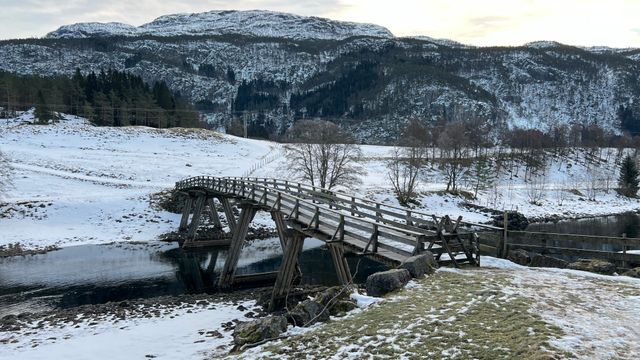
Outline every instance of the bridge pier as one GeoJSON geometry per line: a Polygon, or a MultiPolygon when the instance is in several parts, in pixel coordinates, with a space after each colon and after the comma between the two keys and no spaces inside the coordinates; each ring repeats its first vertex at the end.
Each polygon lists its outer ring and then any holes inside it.
{"type": "Polygon", "coordinates": [[[186,197],[185,203],[183,207],[181,220],[180,224],[179,229],[181,232],[186,230],[188,226],[188,222],[191,211],[193,205],[193,201],[194,197],[190,194],[187,194],[186,197]]]}
{"type": "Polygon", "coordinates": [[[184,246],[188,244],[194,240],[200,223],[203,209],[205,205],[206,199],[206,193],[202,193],[197,195],[192,219],[188,230],[187,237],[183,245],[184,246]]]}
{"type": "Polygon", "coordinates": [[[284,238],[285,247],[282,262],[277,275],[275,284],[272,293],[271,300],[269,306],[269,311],[273,311],[276,307],[278,303],[286,294],[289,290],[293,282],[296,272],[300,271],[298,261],[306,235],[291,229],[288,229],[284,238]]]}
{"type": "Polygon", "coordinates": [[[348,263],[344,255],[344,245],[340,242],[327,242],[327,245],[331,253],[333,262],[338,278],[339,282],[343,285],[347,285],[352,283],[353,279],[350,271],[348,263]]]}
{"type": "Polygon", "coordinates": [[[231,233],[234,233],[236,229],[236,219],[234,213],[233,213],[231,205],[228,198],[224,197],[220,197],[219,199],[221,203],[223,206],[223,208],[228,225],[231,233]]]}
{"type": "Polygon", "coordinates": [[[214,198],[211,197],[207,199],[207,203],[209,210],[209,216],[215,227],[217,229],[221,230],[222,228],[222,224],[221,224],[219,216],[215,206],[214,198]]]}
{"type": "Polygon", "coordinates": [[[241,210],[239,222],[236,224],[235,229],[232,233],[231,244],[229,249],[227,258],[225,261],[224,267],[220,276],[218,284],[221,289],[229,289],[233,283],[235,273],[241,250],[248,232],[248,228],[258,209],[255,205],[248,203],[241,204],[241,210]]]}

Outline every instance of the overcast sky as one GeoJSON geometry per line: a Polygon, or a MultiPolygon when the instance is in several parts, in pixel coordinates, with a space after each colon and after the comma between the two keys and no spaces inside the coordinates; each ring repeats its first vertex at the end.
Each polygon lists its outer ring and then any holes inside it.
{"type": "Polygon", "coordinates": [[[537,40],[553,40],[572,45],[603,45],[615,47],[640,47],[640,0],[389,0],[385,1],[371,0],[242,0],[229,1],[209,0],[110,0],[106,1],[84,0],[0,0],[0,39],[40,37],[62,25],[79,22],[122,22],[134,25],[140,25],[166,14],[225,9],[262,9],[325,17],[332,19],[373,23],[387,27],[397,36],[420,35],[457,40],[464,43],[478,45],[518,45],[537,40]]]}

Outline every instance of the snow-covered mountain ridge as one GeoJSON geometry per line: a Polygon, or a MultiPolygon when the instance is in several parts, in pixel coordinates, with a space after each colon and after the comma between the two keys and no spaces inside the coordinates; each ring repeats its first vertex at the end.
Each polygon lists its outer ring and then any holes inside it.
{"type": "Polygon", "coordinates": [[[49,38],[77,38],[117,36],[140,36],[145,35],[162,36],[239,34],[248,36],[277,37],[296,39],[330,39],[339,40],[354,36],[367,36],[387,38],[393,37],[392,33],[385,28],[377,25],[337,21],[315,17],[307,17],[277,12],[260,10],[249,11],[212,11],[201,13],[165,15],[158,18],[151,22],[138,27],[120,23],[81,23],[63,26],[45,36],[49,38]]]}
{"type": "Polygon", "coordinates": [[[174,90],[196,103],[215,122],[224,123],[241,113],[250,114],[250,121],[259,131],[280,132],[298,118],[309,117],[328,118],[345,126],[364,143],[390,143],[408,120],[417,119],[426,123],[457,120],[483,120],[495,129],[517,126],[545,130],[561,124],[594,124],[619,132],[618,107],[629,107],[640,120],[640,49],[579,48],[548,41],[531,43],[518,47],[476,47],[428,37],[395,37],[382,27],[262,11],[214,11],[202,14],[168,15],[137,28],[124,24],[76,24],[63,27],[41,39],[0,41],[0,70],[24,74],[52,75],[59,74],[70,75],[78,68],[85,73],[110,68],[139,75],[149,82],[164,80],[174,90]]]}

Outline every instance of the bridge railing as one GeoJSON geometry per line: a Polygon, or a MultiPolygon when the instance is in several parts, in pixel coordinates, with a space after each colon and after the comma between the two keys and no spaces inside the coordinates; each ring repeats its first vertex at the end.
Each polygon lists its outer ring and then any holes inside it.
{"type": "MultiPolygon", "coordinates": [[[[435,229],[443,216],[422,212],[381,203],[314,186],[291,181],[268,178],[244,178],[245,180],[258,183],[278,189],[283,189],[290,193],[317,201],[330,202],[337,208],[347,210],[360,216],[374,216],[375,220],[397,225],[401,223],[420,226],[424,228],[435,229]]],[[[469,230],[478,229],[496,231],[501,231],[503,228],[485,224],[474,223],[461,220],[459,226],[468,228],[469,230]]],[[[229,177],[229,179],[234,179],[239,180],[243,178],[229,177]]]]}
{"type": "MultiPolygon", "coordinates": [[[[305,230],[313,230],[326,234],[329,240],[341,241],[346,238],[363,248],[365,252],[369,250],[374,252],[384,250],[406,257],[422,248],[425,237],[437,235],[435,231],[418,227],[410,223],[403,223],[376,215],[374,211],[379,209],[375,206],[366,213],[361,209],[346,208],[340,205],[344,199],[337,199],[334,203],[318,201],[319,197],[310,197],[309,189],[318,194],[318,190],[296,183],[279,182],[272,179],[259,181],[243,178],[223,178],[202,176],[183,180],[175,185],[178,190],[186,190],[203,189],[217,193],[230,195],[252,201],[262,206],[283,212],[290,218],[306,225],[305,230]]],[[[357,203],[362,208],[366,203],[357,203]]],[[[382,211],[389,211],[380,207],[382,211]]]]}

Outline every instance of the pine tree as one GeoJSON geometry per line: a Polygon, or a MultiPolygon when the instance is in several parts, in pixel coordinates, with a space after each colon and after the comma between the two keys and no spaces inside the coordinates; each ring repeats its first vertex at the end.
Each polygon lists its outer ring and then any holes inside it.
{"type": "Polygon", "coordinates": [[[46,124],[53,119],[53,114],[48,105],[44,97],[43,93],[39,90],[37,94],[37,104],[35,108],[34,116],[36,117],[39,124],[46,124]]]}
{"type": "Polygon", "coordinates": [[[628,154],[624,159],[621,166],[620,175],[618,182],[619,188],[619,193],[626,196],[631,197],[635,197],[638,191],[640,179],[639,178],[639,172],[634,159],[628,154]]]}

